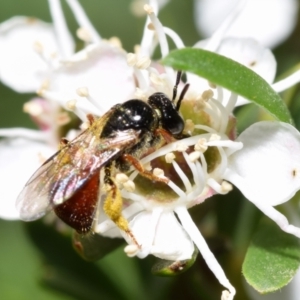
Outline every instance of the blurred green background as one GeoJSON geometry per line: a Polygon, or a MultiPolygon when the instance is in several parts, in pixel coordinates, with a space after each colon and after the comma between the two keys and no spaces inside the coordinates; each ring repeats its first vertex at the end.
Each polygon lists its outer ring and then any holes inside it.
{"type": "MultiPolygon", "coordinates": [[[[127,300],[136,299],[154,300],[167,299],[219,299],[222,288],[206,266],[204,261],[199,256],[193,267],[182,275],[172,278],[162,278],[153,276],[150,271],[155,259],[149,258],[143,260],[127,258],[121,247],[98,262],[90,263],[83,261],[72,248],[70,236],[58,234],[55,230],[40,221],[28,224],[0,220],[0,299],[10,300],[49,299],[80,299],[84,300],[101,299],[123,299],[127,300]]],[[[241,264],[252,233],[260,217],[260,212],[244,199],[237,190],[228,195],[214,198],[199,206],[192,209],[191,214],[205,236],[211,249],[225,269],[228,276],[239,292],[236,299],[247,299],[243,286],[243,280],[241,274],[241,264]]],[[[82,0],[81,2],[91,20],[103,38],[114,36],[120,37],[126,51],[132,51],[134,45],[140,42],[145,21],[144,17],[138,18],[132,14],[129,8],[130,0],[82,0]]],[[[195,29],[193,17],[193,0],[172,0],[161,12],[159,16],[162,23],[176,31],[187,46],[191,46],[201,38],[195,29]]],[[[0,83],[0,127],[35,127],[28,116],[22,112],[23,103],[34,95],[17,94],[0,83]]],[[[47,0],[13,0],[7,1],[1,0],[0,5],[0,22],[16,15],[33,16],[50,22],[47,0]]],[[[286,42],[274,50],[278,65],[278,74],[283,74],[300,61],[300,24],[286,42]]],[[[240,131],[251,123],[263,117],[263,113],[252,104],[237,110],[240,131]]],[[[283,96],[290,107],[298,129],[300,129],[299,90],[297,86],[283,96]]],[[[64,1],[61,1],[72,33],[77,28],[75,21],[64,1]]]]}

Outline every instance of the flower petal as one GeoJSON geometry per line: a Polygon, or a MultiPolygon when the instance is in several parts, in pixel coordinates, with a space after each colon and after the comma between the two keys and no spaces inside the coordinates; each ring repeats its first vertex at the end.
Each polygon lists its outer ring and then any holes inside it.
{"type": "Polygon", "coordinates": [[[46,158],[54,153],[54,149],[47,146],[43,143],[20,138],[16,138],[14,139],[5,139],[0,142],[0,163],[1,167],[0,172],[1,192],[0,207],[0,217],[6,219],[18,219],[18,213],[15,207],[15,202],[18,195],[34,171],[38,168],[41,163],[41,158],[46,158]]]}
{"type": "Polygon", "coordinates": [[[55,36],[53,28],[50,24],[41,21],[37,19],[26,17],[13,17],[0,25],[0,79],[7,85],[16,91],[21,92],[35,92],[40,86],[45,77],[49,67],[46,62],[42,57],[50,60],[51,55],[53,56],[57,51],[55,36]]]}
{"type": "Polygon", "coordinates": [[[104,113],[115,104],[128,100],[134,93],[135,87],[133,74],[133,70],[127,65],[126,54],[123,50],[106,42],[91,45],[76,54],[67,61],[63,62],[62,66],[56,71],[51,82],[49,91],[57,94],[61,97],[67,100],[71,100],[76,99],[80,101],[80,97],[76,92],[78,88],[84,87],[88,89],[89,99],[104,113]]]}
{"type": "MultiPolygon", "coordinates": [[[[155,228],[155,232],[154,239],[151,244],[151,248],[150,253],[162,259],[173,260],[181,260],[190,259],[194,251],[194,247],[193,243],[177,220],[173,212],[163,212],[160,217],[158,223],[154,224],[155,228]]],[[[153,224],[151,223],[152,219],[152,212],[145,211],[138,214],[130,223],[131,230],[137,241],[142,245],[148,245],[149,241],[147,240],[152,234],[147,234],[149,229],[153,224]]]]}
{"type": "Polygon", "coordinates": [[[237,140],[243,143],[244,147],[229,157],[228,168],[224,178],[230,181],[239,188],[246,198],[255,203],[259,203],[263,202],[266,205],[274,206],[285,202],[291,198],[300,187],[300,134],[294,127],[286,123],[265,121],[254,124],[242,133],[237,140]]]}
{"type": "Polygon", "coordinates": [[[272,83],[274,80],[276,72],[276,67],[277,63],[273,54],[269,49],[264,47],[258,42],[251,38],[225,38],[221,43],[216,52],[234,60],[246,66],[251,69],[265,79],[268,83],[272,83]]]}
{"type": "MultiPolygon", "coordinates": [[[[294,0],[253,0],[248,1],[244,9],[240,14],[238,18],[227,32],[225,36],[242,37],[251,37],[257,40],[264,45],[270,47],[274,47],[279,44],[289,36],[296,24],[298,8],[298,1],[294,0]]],[[[195,18],[196,24],[200,32],[206,37],[211,36],[220,25],[221,23],[237,4],[237,0],[195,0],[195,18]]]]}

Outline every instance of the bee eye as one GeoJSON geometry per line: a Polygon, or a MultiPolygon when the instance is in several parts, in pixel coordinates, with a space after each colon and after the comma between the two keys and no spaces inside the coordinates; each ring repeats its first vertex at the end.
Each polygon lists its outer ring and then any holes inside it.
{"type": "Polygon", "coordinates": [[[163,128],[175,136],[181,134],[184,128],[184,122],[182,118],[176,109],[173,103],[165,94],[161,93],[155,93],[149,97],[148,103],[154,108],[159,110],[160,112],[160,117],[161,123],[163,128]]]}

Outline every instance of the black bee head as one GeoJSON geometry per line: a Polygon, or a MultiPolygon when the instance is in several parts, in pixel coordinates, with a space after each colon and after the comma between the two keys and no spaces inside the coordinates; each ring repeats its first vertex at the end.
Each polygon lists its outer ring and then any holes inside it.
{"type": "Polygon", "coordinates": [[[181,135],[184,128],[184,121],[182,117],[180,115],[174,104],[165,94],[161,93],[157,92],[159,93],[155,93],[149,97],[148,102],[151,107],[152,107],[159,112],[158,113],[163,129],[167,130],[170,133],[174,136],[176,136],[181,135]]]}

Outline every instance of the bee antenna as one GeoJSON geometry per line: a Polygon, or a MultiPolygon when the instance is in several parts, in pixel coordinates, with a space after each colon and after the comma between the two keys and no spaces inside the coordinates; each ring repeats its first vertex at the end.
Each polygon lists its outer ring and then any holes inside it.
{"type": "Polygon", "coordinates": [[[190,85],[190,84],[187,83],[184,87],[177,102],[176,107],[176,111],[179,111],[181,104],[182,101],[190,85]]]}
{"type": "Polygon", "coordinates": [[[182,75],[182,71],[178,71],[177,74],[176,81],[173,89],[173,93],[172,102],[174,102],[177,95],[177,89],[182,75]]]}

